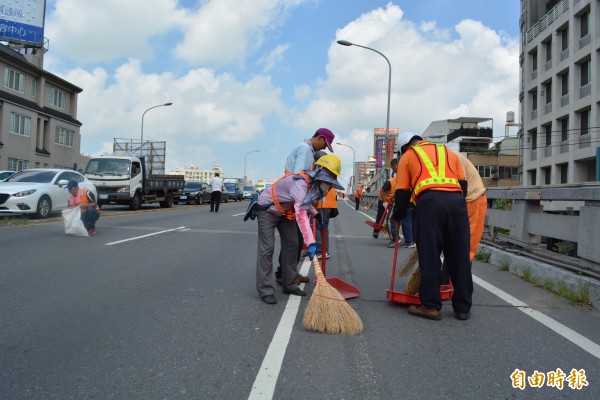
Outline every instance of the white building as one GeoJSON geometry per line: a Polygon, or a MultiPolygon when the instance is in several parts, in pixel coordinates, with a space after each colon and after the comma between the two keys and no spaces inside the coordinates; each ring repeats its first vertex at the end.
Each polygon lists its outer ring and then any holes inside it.
{"type": "Polygon", "coordinates": [[[224,177],[224,173],[222,169],[218,165],[214,164],[212,170],[205,170],[199,169],[192,165],[189,167],[177,168],[171,171],[171,175],[184,175],[186,181],[203,182],[209,182],[215,175],[215,173],[219,173],[220,177],[224,177]]]}
{"type": "Polygon", "coordinates": [[[600,179],[596,173],[600,156],[600,81],[599,77],[600,65],[600,2],[596,0],[521,0],[520,29],[521,33],[520,70],[520,115],[522,128],[519,133],[521,148],[521,182],[525,185],[576,183],[600,179]]]}

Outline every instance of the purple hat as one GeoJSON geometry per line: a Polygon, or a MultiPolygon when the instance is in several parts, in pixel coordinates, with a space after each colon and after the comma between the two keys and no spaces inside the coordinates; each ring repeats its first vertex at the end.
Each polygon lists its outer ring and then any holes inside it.
{"type": "Polygon", "coordinates": [[[316,132],[317,135],[322,136],[325,140],[329,151],[333,152],[332,143],[335,137],[335,136],[329,129],[325,128],[319,128],[316,132]]]}

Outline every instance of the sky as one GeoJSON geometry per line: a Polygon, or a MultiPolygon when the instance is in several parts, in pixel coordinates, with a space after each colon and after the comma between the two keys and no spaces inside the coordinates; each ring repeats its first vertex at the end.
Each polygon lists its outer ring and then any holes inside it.
{"type": "Polygon", "coordinates": [[[44,69],[80,87],[77,118],[81,123],[81,153],[94,156],[112,151],[113,138],[140,140],[143,114],[148,108],[172,101],[172,106],[152,108],[143,118],[143,140],[167,141],[166,171],[192,166],[207,170],[218,164],[228,177],[243,177],[245,171],[250,180],[275,179],[282,175],[286,156],[302,139],[311,137],[320,126],[331,129],[336,141],[352,147],[334,144],[334,151],[342,161],[341,183],[346,185],[352,173],[352,160],[366,161],[373,152],[373,129],[386,127],[389,69],[391,73],[389,126],[403,132],[423,132],[432,121],[463,117],[493,118],[494,137],[504,138],[506,111],[518,112],[519,0],[151,0],[105,0],[101,1],[47,0],[44,36],[49,39],[49,49],[44,58],[44,69]],[[390,67],[380,54],[361,47],[338,45],[336,40],[345,40],[375,49],[388,57],[390,67]]]}

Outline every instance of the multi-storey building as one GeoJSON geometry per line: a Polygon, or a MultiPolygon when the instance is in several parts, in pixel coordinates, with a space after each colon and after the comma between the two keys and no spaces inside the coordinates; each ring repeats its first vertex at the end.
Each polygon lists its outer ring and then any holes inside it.
{"type": "Polygon", "coordinates": [[[522,169],[519,176],[523,185],[574,183],[598,180],[597,172],[600,155],[600,0],[521,0],[520,35],[520,115],[522,128],[519,133],[521,150],[520,154],[522,169]]]}
{"type": "Polygon", "coordinates": [[[77,119],[77,98],[82,89],[59,77],[43,70],[43,49],[37,49],[37,53],[23,54],[5,45],[0,44],[0,68],[3,80],[0,90],[0,171],[5,169],[17,171],[29,168],[42,167],[83,169],[83,158],[80,154],[80,128],[82,124],[77,119]]]}
{"type": "Polygon", "coordinates": [[[181,167],[171,171],[171,175],[184,175],[186,181],[205,182],[209,182],[215,175],[215,173],[219,173],[220,177],[224,177],[224,173],[222,169],[218,165],[214,164],[212,170],[204,170],[196,168],[192,165],[189,167],[181,167]]]}

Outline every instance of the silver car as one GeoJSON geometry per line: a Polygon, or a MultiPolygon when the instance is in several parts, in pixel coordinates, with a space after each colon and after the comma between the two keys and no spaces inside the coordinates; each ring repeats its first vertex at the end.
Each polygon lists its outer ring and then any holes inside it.
{"type": "Polygon", "coordinates": [[[0,183],[0,214],[8,213],[19,214],[33,214],[37,218],[46,218],[52,211],[59,211],[67,207],[69,194],[65,186],[70,179],[79,182],[79,187],[89,189],[97,198],[97,193],[93,184],[84,176],[76,171],[60,169],[43,169],[32,169],[24,170],[14,174],[6,180],[0,183]]]}

